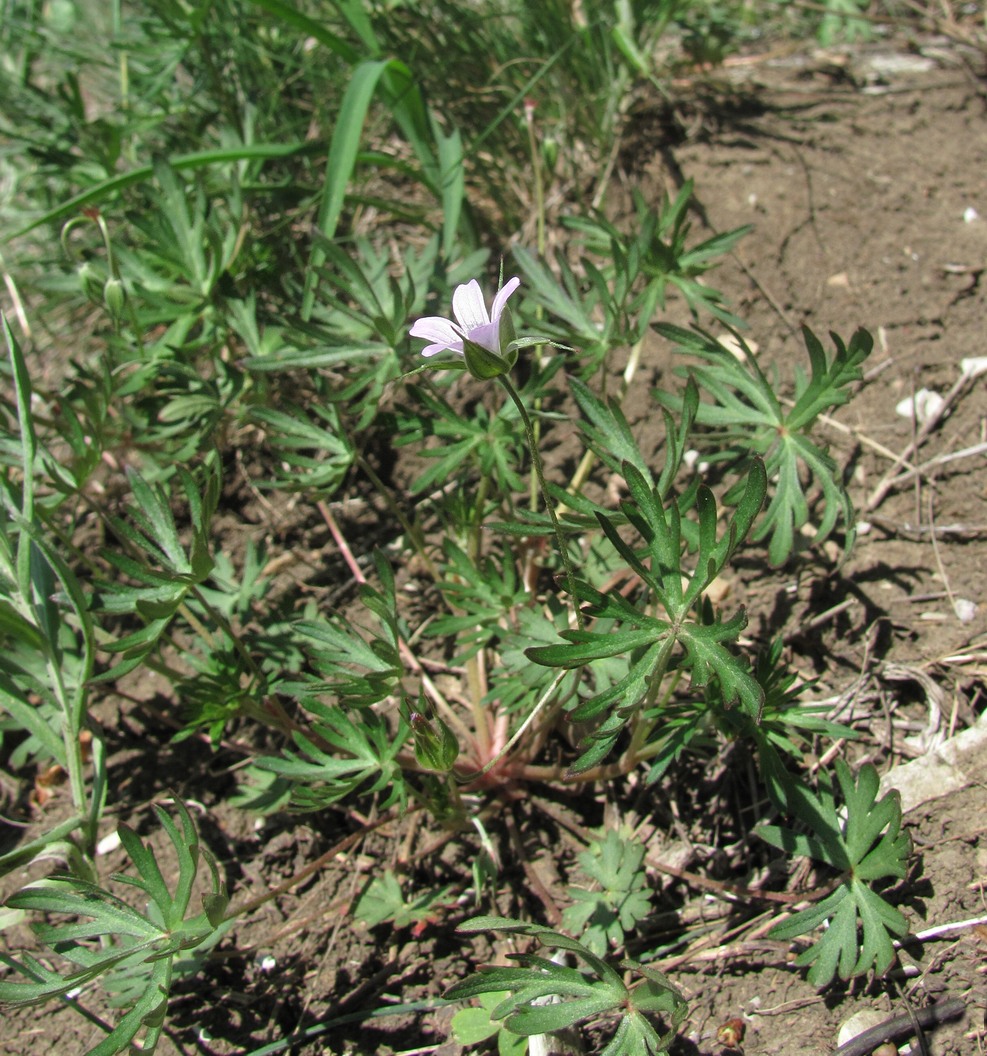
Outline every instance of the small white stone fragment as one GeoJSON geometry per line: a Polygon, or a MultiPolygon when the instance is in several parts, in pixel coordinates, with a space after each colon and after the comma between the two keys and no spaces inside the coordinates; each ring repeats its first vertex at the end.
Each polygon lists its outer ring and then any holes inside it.
{"type": "Polygon", "coordinates": [[[872,1028],[881,1025],[887,1018],[887,1014],[872,1008],[865,1008],[853,1014],[842,1023],[839,1029],[836,1046],[841,1047],[859,1035],[872,1028]]]}
{"type": "Polygon", "coordinates": [[[704,475],[709,469],[709,461],[700,461],[700,455],[698,451],[694,449],[685,451],[682,457],[683,464],[690,470],[704,475]]]}
{"type": "Polygon", "coordinates": [[[738,361],[742,363],[747,361],[748,353],[755,356],[758,350],[758,346],[756,342],[744,342],[735,335],[728,333],[719,336],[717,339],[718,344],[727,351],[731,353],[738,361]]]}
{"type": "Polygon", "coordinates": [[[953,606],[955,614],[962,624],[970,623],[975,619],[978,609],[977,604],[971,600],[957,597],[954,600],[953,606]]]}
{"type": "Polygon", "coordinates": [[[934,391],[922,388],[912,396],[908,397],[897,404],[895,408],[896,414],[904,418],[913,418],[920,423],[938,415],[944,404],[943,398],[934,391]]]}
{"type": "Polygon", "coordinates": [[[98,842],[96,848],[96,852],[97,856],[105,855],[119,848],[121,841],[118,831],[114,830],[98,842]]]}
{"type": "Polygon", "coordinates": [[[963,213],[963,221],[966,223],[972,223],[979,219],[979,213],[974,207],[968,206],[963,213]]]}
{"type": "Polygon", "coordinates": [[[960,362],[960,366],[962,375],[972,379],[977,377],[987,372],[987,356],[963,358],[960,362]]]}

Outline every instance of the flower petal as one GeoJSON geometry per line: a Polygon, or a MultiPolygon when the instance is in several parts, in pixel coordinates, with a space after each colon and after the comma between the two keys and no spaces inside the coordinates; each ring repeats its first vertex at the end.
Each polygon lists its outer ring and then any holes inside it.
{"type": "Polygon", "coordinates": [[[448,350],[462,354],[463,349],[462,336],[456,326],[448,319],[441,317],[425,317],[414,322],[409,332],[411,337],[419,338],[430,342],[428,346],[422,350],[422,355],[431,356],[443,350],[448,350]]]}
{"type": "Polygon", "coordinates": [[[495,296],[491,311],[491,321],[498,322],[509,298],[520,285],[520,277],[512,277],[495,296]]]}
{"type": "Polygon", "coordinates": [[[486,308],[478,281],[474,279],[468,283],[457,287],[453,294],[452,303],[454,316],[467,335],[472,329],[487,324],[491,321],[486,308]]]}
{"type": "Polygon", "coordinates": [[[500,355],[500,339],[499,335],[500,327],[499,321],[494,321],[471,329],[468,336],[469,340],[496,354],[500,355]]]}
{"type": "Polygon", "coordinates": [[[448,319],[441,317],[424,317],[414,323],[409,332],[411,337],[421,338],[432,342],[441,341],[453,342],[459,340],[462,335],[458,328],[448,319]]]}
{"type": "Polygon", "coordinates": [[[458,339],[452,343],[436,343],[428,345],[421,350],[421,356],[430,357],[439,353],[448,351],[460,355],[464,354],[463,344],[462,340],[458,339]]]}

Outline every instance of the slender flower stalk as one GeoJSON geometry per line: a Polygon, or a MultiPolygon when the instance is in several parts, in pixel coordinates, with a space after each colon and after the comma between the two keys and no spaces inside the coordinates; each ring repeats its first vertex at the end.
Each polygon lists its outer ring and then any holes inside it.
{"type": "Polygon", "coordinates": [[[555,510],[555,505],[547,490],[541,458],[531,420],[517,391],[505,373],[499,379],[519,411],[525,430],[526,437],[532,458],[532,467],[535,472],[546,508],[552,522],[560,554],[566,574],[567,588],[571,597],[577,625],[580,629],[585,625],[575,589],[575,575],[568,549],[567,543],[555,510]]]}
{"type": "Polygon", "coordinates": [[[499,379],[519,412],[522,421],[535,475],[554,529],[578,626],[583,627],[583,620],[575,590],[575,575],[565,538],[546,484],[535,431],[525,406],[508,375],[517,358],[517,337],[506,301],[520,286],[520,278],[514,277],[507,281],[495,296],[489,314],[478,282],[473,280],[456,288],[452,301],[454,320],[441,317],[426,317],[417,321],[410,330],[410,336],[429,341],[421,353],[428,358],[446,350],[462,356],[470,373],[480,380],[499,379]]]}

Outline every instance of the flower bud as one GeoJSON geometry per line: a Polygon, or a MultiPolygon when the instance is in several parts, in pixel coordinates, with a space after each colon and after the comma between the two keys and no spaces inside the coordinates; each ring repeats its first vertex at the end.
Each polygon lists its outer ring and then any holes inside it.
{"type": "Polygon", "coordinates": [[[76,269],[77,279],[82,293],[89,299],[94,301],[98,300],[100,288],[99,283],[99,277],[95,269],[89,261],[83,261],[76,269]]]}
{"type": "Polygon", "coordinates": [[[103,298],[105,306],[114,320],[120,320],[126,301],[126,295],[122,280],[111,276],[106,282],[103,289],[103,298]]]}
{"type": "Polygon", "coordinates": [[[543,140],[541,147],[542,155],[546,169],[550,172],[554,172],[556,167],[559,153],[559,145],[557,139],[551,136],[547,136],[543,140]]]}
{"type": "Polygon", "coordinates": [[[412,729],[416,760],[426,770],[443,773],[450,771],[459,755],[459,748],[454,735],[447,725],[435,714],[432,705],[421,692],[416,710],[408,710],[407,717],[412,729]]]}

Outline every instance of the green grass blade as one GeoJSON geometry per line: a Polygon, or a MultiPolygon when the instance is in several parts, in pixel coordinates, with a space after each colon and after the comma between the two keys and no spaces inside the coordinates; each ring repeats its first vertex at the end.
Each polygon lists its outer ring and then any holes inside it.
{"type": "MultiPolygon", "coordinates": [[[[330,144],[322,200],[317,221],[317,228],[325,238],[331,240],[335,235],[349,183],[355,168],[366,117],[378,85],[390,64],[387,60],[373,60],[361,64],[354,72],[344,96],[330,144]]],[[[308,320],[311,315],[319,269],[325,262],[325,251],[316,244],[311,252],[306,278],[302,307],[302,318],[308,320]]]]}
{"type": "MultiPolygon", "coordinates": [[[[60,222],[81,212],[84,208],[102,201],[123,189],[151,178],[154,171],[154,164],[148,164],[99,182],[38,217],[2,240],[9,242],[26,234],[43,224],[60,222]]],[[[313,152],[319,148],[318,142],[300,141],[286,144],[253,144],[229,148],[212,149],[173,156],[168,162],[172,169],[181,170],[202,168],[210,165],[281,158],[305,152],[313,152]]]]}
{"type": "MultiPolygon", "coordinates": [[[[31,524],[34,520],[34,465],[37,449],[31,410],[31,382],[23,355],[5,316],[0,312],[0,317],[10,360],[20,435],[21,458],[23,474],[21,493],[21,514],[25,522],[31,524]]],[[[16,565],[19,591],[26,602],[32,600],[31,581],[31,543],[29,537],[21,533],[18,540],[16,565]]]]}
{"type": "Polygon", "coordinates": [[[281,0],[252,0],[255,4],[272,16],[290,25],[304,35],[313,38],[349,63],[356,63],[360,57],[356,49],[334,33],[322,22],[309,17],[281,0]]]}

